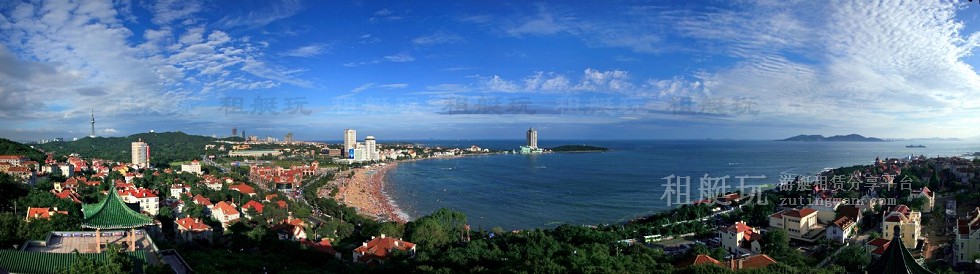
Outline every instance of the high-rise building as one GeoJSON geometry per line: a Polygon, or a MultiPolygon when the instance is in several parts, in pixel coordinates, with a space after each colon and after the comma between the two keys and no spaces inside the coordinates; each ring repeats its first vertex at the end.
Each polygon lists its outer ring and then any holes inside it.
{"type": "Polygon", "coordinates": [[[140,167],[148,167],[150,159],[150,148],[148,144],[139,139],[138,141],[131,144],[132,148],[131,157],[132,163],[140,167]]]}
{"type": "Polygon", "coordinates": [[[234,137],[238,136],[237,129],[237,127],[233,127],[232,129],[232,133],[231,136],[234,137]]]}
{"type": "Polygon", "coordinates": [[[95,132],[95,123],[94,114],[94,110],[93,108],[91,115],[91,132],[89,137],[91,138],[95,138],[96,137],[95,132]]]}
{"type": "Polygon", "coordinates": [[[344,156],[349,158],[351,156],[350,151],[352,149],[356,148],[356,131],[353,129],[345,129],[344,132],[344,148],[343,152],[344,156]]]}
{"type": "Polygon", "coordinates": [[[291,133],[287,133],[284,137],[284,142],[288,144],[291,144],[293,141],[293,133],[289,132],[291,133]]]}
{"type": "Polygon", "coordinates": [[[526,135],[527,143],[527,147],[531,148],[532,149],[537,149],[538,147],[538,139],[537,132],[532,126],[527,132],[527,137],[526,135]]]}
{"type": "Polygon", "coordinates": [[[374,161],[379,160],[380,160],[379,153],[376,147],[376,140],[374,136],[366,136],[364,143],[365,145],[365,152],[368,160],[374,161]]]}

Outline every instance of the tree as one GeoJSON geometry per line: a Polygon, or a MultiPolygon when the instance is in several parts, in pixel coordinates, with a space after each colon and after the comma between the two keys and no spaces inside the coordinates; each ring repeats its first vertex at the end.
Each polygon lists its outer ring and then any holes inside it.
{"type": "Polygon", "coordinates": [[[806,258],[794,249],[789,246],[789,238],[784,229],[772,228],[763,235],[762,251],[777,261],[782,262],[795,267],[801,267],[806,265],[806,258]]]}
{"type": "Polygon", "coordinates": [[[863,248],[857,245],[852,245],[843,248],[835,257],[833,263],[842,266],[848,271],[851,272],[859,271],[871,263],[871,255],[863,248]]]}
{"type": "Polygon", "coordinates": [[[919,198],[912,199],[909,203],[909,207],[914,210],[917,211],[922,211],[923,207],[928,205],[927,204],[928,200],[924,197],[917,197],[919,198]]]}
{"type": "Polygon", "coordinates": [[[424,248],[433,249],[436,247],[444,245],[452,241],[452,238],[448,231],[436,221],[432,219],[424,218],[412,223],[409,234],[409,238],[411,242],[422,245],[424,248]]]}
{"type": "Polygon", "coordinates": [[[11,212],[0,213],[0,248],[11,248],[13,244],[23,244],[24,239],[19,232],[23,219],[20,217],[15,215],[11,212]]]}

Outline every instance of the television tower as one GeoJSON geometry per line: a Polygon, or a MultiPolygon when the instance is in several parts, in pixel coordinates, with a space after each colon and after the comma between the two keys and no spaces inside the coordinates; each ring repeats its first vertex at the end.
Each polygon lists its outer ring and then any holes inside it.
{"type": "Polygon", "coordinates": [[[92,110],[91,119],[91,132],[89,136],[90,138],[94,138],[96,137],[95,132],[95,124],[94,113],[94,109],[92,110]]]}

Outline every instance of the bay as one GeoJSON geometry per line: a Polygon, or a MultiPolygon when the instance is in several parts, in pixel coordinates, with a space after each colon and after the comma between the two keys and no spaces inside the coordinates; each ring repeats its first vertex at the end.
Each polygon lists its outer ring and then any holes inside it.
{"type": "MultiPolygon", "coordinates": [[[[539,146],[550,147],[566,144],[583,144],[607,147],[610,151],[599,153],[557,153],[533,155],[493,155],[421,160],[402,163],[388,175],[387,191],[403,211],[413,219],[444,207],[466,212],[472,227],[487,229],[497,226],[507,229],[549,228],[562,224],[606,224],[623,222],[641,216],[652,214],[677,205],[668,205],[664,192],[665,176],[691,176],[690,200],[699,199],[699,178],[706,174],[711,177],[730,176],[727,184],[735,190],[739,184],[735,176],[765,176],[766,179],[746,180],[747,185],[777,184],[781,176],[809,175],[819,173],[822,169],[873,163],[875,157],[894,158],[923,155],[928,157],[955,156],[980,151],[980,143],[967,141],[896,142],[795,142],[716,140],[645,140],[641,141],[607,140],[542,140],[539,146]],[[923,144],[926,148],[905,148],[909,144],[923,144]]],[[[514,149],[523,144],[523,140],[485,140],[431,141],[413,142],[429,146],[466,147],[473,145],[494,149],[514,149]]]]}

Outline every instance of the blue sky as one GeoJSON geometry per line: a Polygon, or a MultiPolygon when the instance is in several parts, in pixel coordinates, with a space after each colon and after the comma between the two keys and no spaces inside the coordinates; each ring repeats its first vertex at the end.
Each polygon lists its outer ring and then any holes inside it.
{"type": "Polygon", "coordinates": [[[676,1],[672,2],[602,1],[507,2],[489,1],[217,1],[122,1],[36,2],[4,1],[0,6],[0,134],[15,141],[88,136],[90,111],[95,110],[98,136],[121,136],[151,130],[225,136],[235,127],[251,135],[280,137],[290,131],[303,140],[339,140],[345,127],[383,139],[428,139],[521,138],[526,127],[538,127],[542,139],[652,139],[707,138],[770,139],[802,134],[860,134],[879,137],[970,137],[980,135],[980,78],[975,71],[979,5],[963,1],[676,1]]]}

